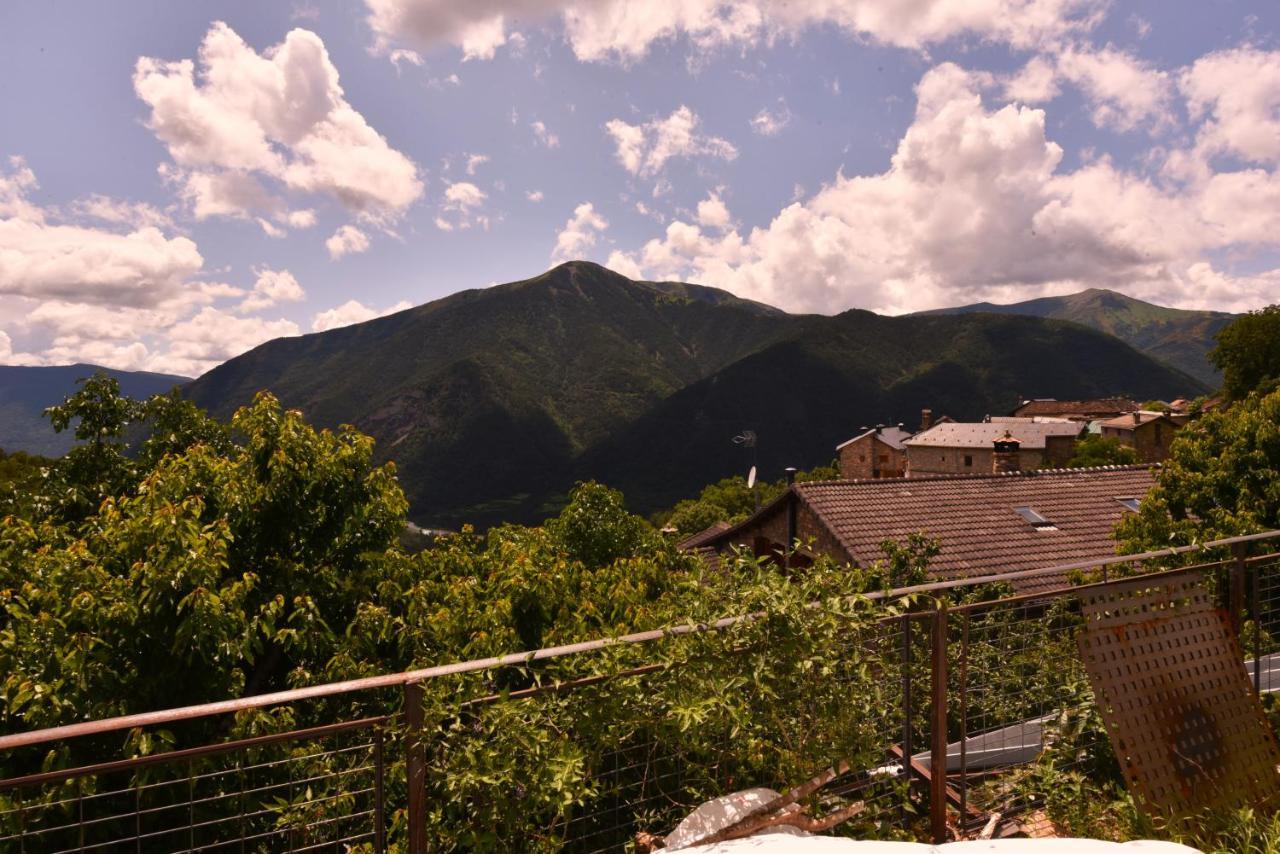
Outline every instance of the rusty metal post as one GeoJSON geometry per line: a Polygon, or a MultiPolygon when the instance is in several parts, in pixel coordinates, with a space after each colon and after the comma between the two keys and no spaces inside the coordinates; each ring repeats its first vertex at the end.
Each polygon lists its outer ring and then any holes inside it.
{"type": "Polygon", "coordinates": [[[932,839],[935,844],[944,844],[947,840],[946,810],[947,804],[947,649],[948,621],[945,601],[940,601],[933,615],[932,624],[932,655],[931,678],[932,683],[931,714],[930,791],[929,795],[932,839]]]}
{"type": "Polygon", "coordinates": [[[1236,544],[1233,548],[1235,558],[1228,571],[1228,598],[1227,605],[1229,613],[1229,626],[1243,648],[1243,640],[1240,636],[1242,628],[1241,618],[1244,607],[1245,562],[1243,544],[1236,544]]]}
{"type": "Polygon", "coordinates": [[[407,682],[405,686],[405,700],[404,711],[407,749],[408,821],[408,854],[426,854],[426,818],[425,813],[426,747],[423,737],[424,724],[423,691],[420,682],[407,682]]]}

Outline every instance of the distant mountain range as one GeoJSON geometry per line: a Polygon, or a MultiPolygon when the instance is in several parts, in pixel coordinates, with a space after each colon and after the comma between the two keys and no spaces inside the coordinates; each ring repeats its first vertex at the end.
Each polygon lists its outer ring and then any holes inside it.
{"type": "Polygon", "coordinates": [[[1174,309],[1152,304],[1106,289],[1089,289],[1072,295],[1043,298],[1005,305],[986,302],[923,313],[936,314],[998,313],[1025,315],[1076,322],[1118,337],[1138,349],[1214,387],[1220,383],[1221,376],[1206,356],[1214,345],[1214,334],[1234,318],[1231,313],[1174,309]]]}
{"type": "Polygon", "coordinates": [[[555,510],[574,480],[591,477],[621,488],[634,508],[649,512],[725,475],[744,472],[751,460],[730,438],[745,428],[758,432],[761,476],[778,477],[784,465],[810,466],[830,461],[836,444],[863,424],[917,419],[923,406],[966,419],[1010,410],[1020,396],[1057,397],[1127,394],[1141,399],[1190,395],[1207,391],[1205,384],[1131,348],[1114,337],[1068,322],[1002,315],[884,317],[858,310],[832,317],[789,314],[715,289],[679,283],[635,282],[594,264],[573,261],[526,281],[460,293],[383,318],[323,333],[271,341],[209,372],[186,387],[192,399],[224,418],[264,387],[323,426],[351,422],[377,439],[380,456],[395,460],[417,522],[429,526],[533,520],[555,510]]]}
{"type": "MultiPolygon", "coordinates": [[[[411,503],[413,520],[427,527],[537,520],[556,510],[575,480],[593,478],[624,490],[633,509],[647,512],[669,504],[726,475],[745,473],[752,458],[731,438],[745,429],[756,430],[761,477],[777,478],[786,465],[809,467],[831,461],[835,445],[865,424],[906,422],[914,428],[924,407],[965,420],[1008,411],[1022,398],[1118,395],[1165,399],[1207,392],[1207,384],[1088,326],[994,306],[1000,314],[969,306],[960,313],[886,317],[854,310],[833,317],[791,314],[711,288],[672,282],[636,282],[588,262],[571,262],[529,280],[459,293],[397,314],[330,331],[268,342],[210,371],[185,387],[189,397],[224,418],[265,388],[321,426],[352,423],[375,438],[380,458],[394,460],[411,503]]],[[[57,402],[91,366],[74,366],[47,380],[47,402],[57,402]]],[[[0,448],[60,451],[29,436],[0,432],[0,448]]],[[[162,390],[181,378],[144,375],[151,387],[129,386],[124,372],[114,372],[134,396],[162,390]]],[[[0,373],[1,390],[12,378],[0,373]]]]}
{"type": "Polygon", "coordinates": [[[10,451],[22,451],[50,456],[59,456],[67,452],[75,442],[70,432],[54,433],[48,421],[41,414],[46,407],[59,403],[76,389],[76,380],[87,377],[100,370],[117,379],[123,393],[133,398],[145,398],[191,381],[186,377],[156,373],[121,371],[88,364],[76,364],[65,366],[35,367],[0,366],[0,448],[10,451]]]}

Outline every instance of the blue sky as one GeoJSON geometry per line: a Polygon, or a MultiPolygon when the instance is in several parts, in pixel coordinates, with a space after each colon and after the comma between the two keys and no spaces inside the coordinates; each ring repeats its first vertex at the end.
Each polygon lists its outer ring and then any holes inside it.
{"type": "Polygon", "coordinates": [[[1106,2],[1075,0],[884,0],[678,0],[667,4],[634,0],[376,0],[311,3],[5,3],[0,17],[0,362],[42,364],[82,361],[194,375],[269,338],[330,328],[469,288],[529,277],[566,258],[589,257],[634,277],[696,280],[796,311],[836,312],[855,307],[895,313],[979,300],[1010,301],[1101,286],[1171,305],[1242,310],[1280,299],[1280,5],[1268,2],[1106,2]]]}

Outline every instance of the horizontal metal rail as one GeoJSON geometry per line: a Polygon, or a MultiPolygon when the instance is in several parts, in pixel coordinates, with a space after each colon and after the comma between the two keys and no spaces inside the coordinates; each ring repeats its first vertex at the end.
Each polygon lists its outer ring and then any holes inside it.
{"type": "MultiPolygon", "coordinates": [[[[73,738],[171,723],[377,689],[392,688],[439,678],[599,651],[613,646],[646,644],[671,637],[721,630],[762,618],[764,611],[722,618],[709,623],[688,623],[613,637],[590,640],[371,677],[355,679],[196,705],[69,724],[0,737],[0,752],[73,738]]],[[[958,588],[1062,574],[1157,559],[1230,546],[1280,539],[1280,530],[1214,540],[1205,543],[1071,563],[1042,568],[945,581],[865,594],[864,599],[876,601],[941,592],[958,588]]]]}
{"type": "Polygon", "coordinates": [[[378,716],[226,742],[220,742],[189,748],[106,762],[78,768],[53,770],[0,781],[0,791],[23,786],[55,782],[75,777],[97,775],[133,769],[153,764],[163,764],[175,761],[250,749],[288,741],[309,740],[321,738],[347,731],[372,727],[387,722],[391,716],[378,716]]]}

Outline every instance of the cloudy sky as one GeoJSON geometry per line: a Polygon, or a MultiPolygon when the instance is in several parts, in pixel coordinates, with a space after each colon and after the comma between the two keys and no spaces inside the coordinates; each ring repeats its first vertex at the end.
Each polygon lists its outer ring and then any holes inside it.
{"type": "Polygon", "coordinates": [[[1167,305],[1241,310],[1280,300],[1280,3],[1207,0],[406,0],[181,3],[7,1],[0,20],[0,363],[57,364],[78,361],[195,375],[267,339],[333,328],[469,288],[528,277],[570,257],[596,260],[632,277],[705,282],[794,311],[833,313],[852,307],[895,313],[981,300],[1010,301],[1104,286],[1167,305]]]}

